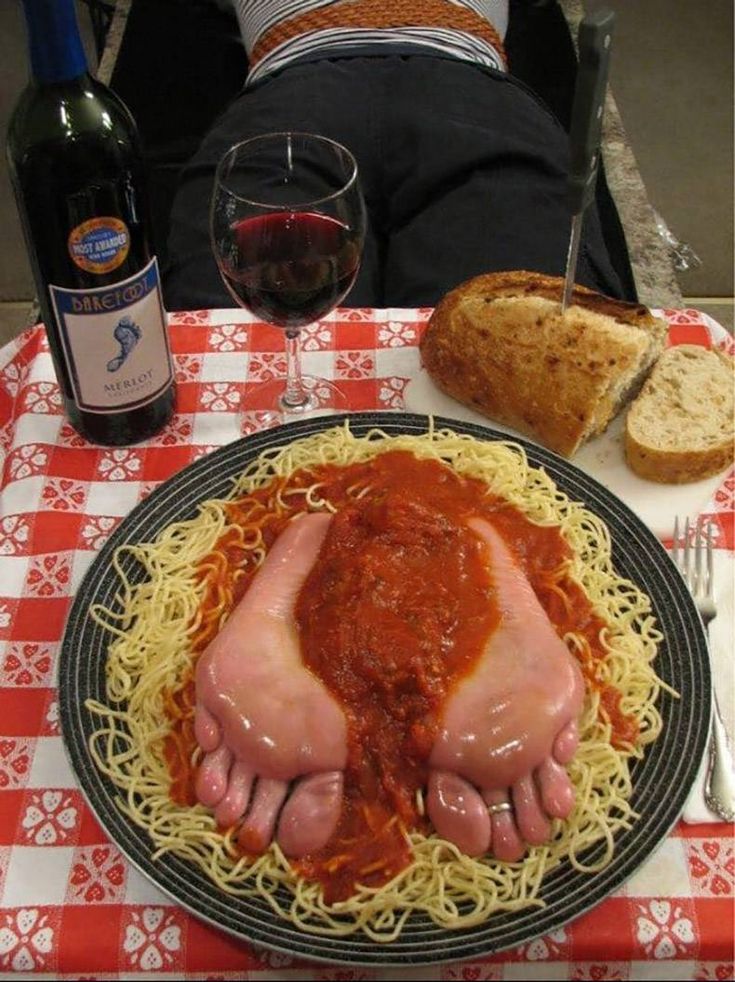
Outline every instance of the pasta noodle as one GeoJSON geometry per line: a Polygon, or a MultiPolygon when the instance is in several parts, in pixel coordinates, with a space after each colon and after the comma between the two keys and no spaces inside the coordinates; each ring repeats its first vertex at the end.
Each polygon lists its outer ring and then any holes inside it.
{"type": "MultiPolygon", "coordinates": [[[[120,808],[151,836],[155,858],[170,852],[200,867],[220,889],[235,896],[258,896],[305,932],[339,937],[359,931],[385,944],[397,938],[408,917],[420,911],[442,928],[468,928],[499,912],[544,904],[539,894],[544,875],[566,860],[579,872],[594,873],[612,860],[616,833],[632,824],[630,764],[655,739],[662,726],[656,703],[662,684],[652,667],[660,637],[646,595],[612,569],[610,534],[601,519],[561,492],[544,470],[529,465],[522,447],[509,442],[486,442],[432,426],[426,434],[389,436],[377,430],[357,437],[344,425],[266,452],[248,465],[225,499],[204,501],[195,517],[169,525],[154,542],[121,547],[144,567],[145,577],[132,584],[124,574],[119,554],[114,558],[121,585],[114,609],[96,608],[91,613],[112,635],[107,664],[106,701],[86,703],[98,721],[89,746],[97,766],[120,789],[120,808]],[[323,489],[307,476],[327,465],[347,467],[390,450],[405,450],[420,459],[442,460],[455,474],[484,481],[488,494],[514,505],[536,526],[558,526],[572,553],[566,576],[579,585],[604,625],[600,636],[607,657],[587,666],[587,696],[580,726],[580,746],[568,769],[577,796],[574,810],[566,821],[554,820],[552,840],[542,846],[530,847],[522,861],[510,863],[465,857],[452,843],[415,831],[406,831],[413,862],[389,882],[377,887],[358,886],[350,899],[326,903],[321,884],[303,877],[276,844],[255,860],[242,855],[232,830],[220,831],[210,810],[176,798],[172,776],[172,718],[191,728],[191,690],[184,685],[192,670],[192,657],[216,632],[246,580],[268,553],[261,520],[268,512],[283,524],[294,509],[333,509],[323,489]],[[634,741],[614,736],[614,711],[633,722],[634,741]]],[[[589,656],[587,640],[572,630],[563,638],[584,667],[589,656]]],[[[369,493],[370,487],[358,484],[348,490],[353,500],[369,493]]],[[[564,604],[565,590],[552,583],[549,588],[564,604]]],[[[417,794],[417,813],[423,814],[423,798],[417,794]]]]}

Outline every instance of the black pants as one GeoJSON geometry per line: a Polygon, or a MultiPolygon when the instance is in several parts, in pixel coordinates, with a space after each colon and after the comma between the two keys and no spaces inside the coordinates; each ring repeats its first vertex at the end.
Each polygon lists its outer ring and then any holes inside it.
{"type": "MultiPolygon", "coordinates": [[[[352,306],[431,306],[461,281],[482,272],[517,269],[564,275],[570,227],[566,198],[567,134],[536,95],[512,77],[441,56],[392,54],[323,59],[294,65],[243,93],[220,117],[183,173],[172,214],[169,264],[163,275],[165,300],[168,310],[234,306],[234,302],[222,283],[209,246],[208,213],[215,169],[220,156],[234,143],[257,134],[287,129],[321,133],[346,145],[356,157],[368,212],[368,231],[360,274],[344,304],[352,306]]],[[[594,204],[586,212],[577,281],[611,296],[623,297],[622,288],[606,250],[594,204]]]]}

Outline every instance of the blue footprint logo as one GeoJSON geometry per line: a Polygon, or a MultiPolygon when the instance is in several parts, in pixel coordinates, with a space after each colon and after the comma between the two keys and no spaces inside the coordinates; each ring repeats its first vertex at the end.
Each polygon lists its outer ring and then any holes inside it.
{"type": "Polygon", "coordinates": [[[142,336],[141,330],[127,315],[119,321],[114,330],[114,338],[120,345],[120,352],[107,363],[107,370],[112,373],[118,371],[127,359],[142,336]]]}

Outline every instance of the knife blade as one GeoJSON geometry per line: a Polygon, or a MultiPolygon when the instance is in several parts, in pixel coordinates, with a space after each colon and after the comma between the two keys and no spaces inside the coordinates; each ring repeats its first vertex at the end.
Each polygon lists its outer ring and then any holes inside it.
{"type": "Polygon", "coordinates": [[[579,248],[585,210],[594,196],[600,151],[601,130],[615,15],[611,9],[601,8],[586,15],[580,25],[578,36],[578,70],[574,94],[570,132],[570,167],[567,182],[567,197],[572,220],[562,303],[562,314],[568,308],[575,281],[579,248]]]}

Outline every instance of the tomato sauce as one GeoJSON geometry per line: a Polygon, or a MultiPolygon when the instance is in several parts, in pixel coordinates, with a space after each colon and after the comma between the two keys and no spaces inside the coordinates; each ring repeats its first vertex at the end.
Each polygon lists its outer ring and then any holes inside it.
{"type": "Polygon", "coordinates": [[[197,800],[194,786],[196,773],[191,764],[191,758],[196,746],[193,721],[194,717],[195,691],[193,675],[187,681],[185,685],[174,692],[165,693],[165,703],[166,715],[172,724],[164,742],[164,756],[171,781],[169,789],[169,796],[173,802],[182,806],[194,806],[197,800]]]}
{"type": "MultiPolygon", "coordinates": [[[[560,636],[572,631],[586,639],[579,661],[588,685],[601,690],[601,704],[618,745],[636,742],[636,724],[620,710],[620,692],[598,682],[598,663],[607,655],[599,639],[605,623],[594,614],[584,593],[566,574],[571,552],[556,527],[535,527],[519,510],[490,495],[484,481],[460,476],[435,459],[420,459],[405,451],[391,451],[350,467],[323,466],[276,482],[227,506],[231,526],[198,571],[207,586],[194,647],[200,652],[216,633],[223,610],[232,609],[256,572],[244,543],[258,529],[267,548],[295,514],[307,509],[304,490],[318,483],[321,497],[337,509],[319,556],[299,595],[296,612],[304,661],[342,705],[348,724],[348,757],[343,808],[337,830],[323,850],[297,863],[302,874],[323,884],[328,903],[351,896],[356,883],[377,887],[411,862],[405,830],[428,828],[417,806],[417,792],[425,787],[430,753],[443,704],[457,681],[472,671],[499,619],[491,576],[484,562],[484,545],[466,524],[472,516],[488,518],[510,547],[560,636]]],[[[188,762],[195,747],[190,710],[194,694],[186,687],[170,700],[172,727],[165,754],[173,777],[172,796],[184,803],[193,800],[193,769],[188,762]]]]}

